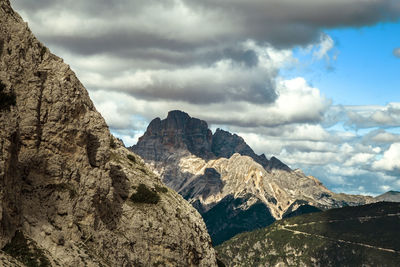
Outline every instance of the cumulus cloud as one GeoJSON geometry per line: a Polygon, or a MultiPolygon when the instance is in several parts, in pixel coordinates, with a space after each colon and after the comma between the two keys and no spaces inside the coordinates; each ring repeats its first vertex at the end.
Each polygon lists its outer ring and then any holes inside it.
{"type": "MultiPolygon", "coordinates": [[[[97,90],[91,93],[95,102],[99,106],[107,105],[112,106],[111,101],[117,101],[120,97],[126,108],[126,114],[136,114],[150,119],[156,117],[164,117],[167,110],[178,109],[184,110],[193,116],[207,121],[212,124],[227,125],[246,127],[270,127],[295,123],[310,122],[317,122],[323,119],[324,110],[328,108],[330,102],[321,95],[317,89],[311,87],[301,78],[298,79],[281,81],[277,85],[278,96],[276,101],[272,103],[253,103],[242,100],[222,102],[217,102],[201,103],[203,102],[192,103],[179,98],[175,100],[167,98],[162,100],[162,98],[149,100],[132,96],[123,92],[115,93],[103,90],[97,90]]],[[[310,126],[303,126],[299,134],[305,135],[304,131],[312,132],[310,126]]],[[[322,132],[321,128],[311,128],[316,129],[322,132]]],[[[112,110],[105,110],[105,112],[112,112],[112,110]]]]}
{"type": "Polygon", "coordinates": [[[395,171],[400,172],[400,143],[393,143],[387,151],[385,151],[383,157],[379,160],[373,163],[373,168],[377,170],[390,171],[395,171]]]}

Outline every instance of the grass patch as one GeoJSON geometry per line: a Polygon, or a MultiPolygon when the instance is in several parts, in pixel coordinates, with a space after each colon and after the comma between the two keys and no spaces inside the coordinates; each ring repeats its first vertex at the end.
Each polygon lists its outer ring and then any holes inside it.
{"type": "Polygon", "coordinates": [[[155,185],[155,190],[160,193],[167,193],[168,191],[169,190],[165,187],[157,185],[155,185]]]}
{"type": "Polygon", "coordinates": [[[51,266],[50,262],[44,254],[43,250],[37,247],[35,242],[26,238],[21,231],[17,231],[14,236],[10,243],[6,245],[3,249],[4,252],[18,260],[24,264],[29,267],[44,267],[51,266]]]}
{"type": "Polygon", "coordinates": [[[149,189],[146,185],[142,184],[139,184],[138,188],[136,193],[132,194],[130,198],[132,202],[139,203],[156,204],[160,201],[160,197],[155,190],[149,189]]]}

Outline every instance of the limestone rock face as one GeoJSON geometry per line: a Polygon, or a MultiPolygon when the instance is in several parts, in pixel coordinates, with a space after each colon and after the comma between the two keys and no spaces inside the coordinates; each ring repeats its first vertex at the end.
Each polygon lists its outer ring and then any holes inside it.
{"type": "Polygon", "coordinates": [[[187,113],[175,110],[177,111],[170,111],[166,119],[161,121],[159,117],[151,121],[144,136],[140,138],[140,140],[134,149],[142,152],[142,156],[148,159],[155,160],[161,160],[172,153],[176,150],[181,149],[186,150],[195,155],[203,157],[209,157],[213,156],[210,152],[211,148],[211,142],[212,134],[208,127],[206,122],[195,118],[191,118],[187,113]]]}
{"type": "Polygon", "coordinates": [[[269,167],[269,162],[267,158],[266,158],[264,154],[258,156],[245,142],[242,137],[237,135],[221,129],[217,129],[213,135],[212,146],[212,152],[218,157],[230,158],[233,154],[238,153],[245,156],[249,156],[264,167],[269,167]]]}
{"type": "MultiPolygon", "coordinates": [[[[164,266],[214,266],[216,261],[210,238],[200,215],[180,196],[172,190],[166,188],[155,174],[148,170],[141,159],[123,147],[121,143],[111,135],[105,121],[96,110],[86,91],[73,72],[61,59],[54,55],[34,37],[19,15],[13,11],[8,0],[0,0],[0,80],[4,87],[1,93],[16,99],[15,103],[1,103],[0,118],[0,232],[1,263],[11,262],[8,250],[16,241],[17,234],[30,245],[34,244],[51,265],[72,266],[152,266],[156,264],[164,266]]],[[[208,132],[200,127],[192,131],[188,144],[201,133],[206,137],[208,132]]],[[[201,150],[193,140],[192,151],[201,150]]],[[[185,118],[175,118],[178,124],[185,118]]]]}
{"type": "MultiPolygon", "coordinates": [[[[203,216],[214,243],[218,244],[238,233],[269,225],[274,221],[292,213],[304,205],[325,209],[347,205],[358,205],[375,201],[370,197],[336,194],[324,187],[322,183],[312,176],[307,176],[300,170],[292,170],[278,159],[273,157],[269,160],[263,155],[257,155],[245,142],[241,137],[218,128],[211,138],[211,148],[205,155],[193,153],[184,146],[170,146],[164,142],[160,141],[154,146],[155,140],[162,140],[160,136],[155,137],[152,124],[157,120],[157,132],[166,132],[158,127],[167,125],[168,118],[162,121],[159,119],[153,120],[145,134],[140,138],[137,145],[131,148],[135,152],[144,158],[150,168],[159,174],[165,183],[179,193],[193,205],[203,216]]],[[[174,128],[175,136],[182,140],[188,139],[181,134],[188,130],[185,124],[184,129],[174,128]]],[[[194,120],[185,113],[181,112],[187,120],[194,120]]]]}

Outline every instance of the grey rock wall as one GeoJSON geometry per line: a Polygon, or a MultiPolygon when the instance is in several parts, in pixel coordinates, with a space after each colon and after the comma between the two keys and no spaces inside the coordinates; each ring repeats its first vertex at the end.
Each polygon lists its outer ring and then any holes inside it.
{"type": "Polygon", "coordinates": [[[13,11],[8,0],[0,0],[0,81],[5,85],[2,93],[16,96],[16,104],[0,110],[0,248],[6,249],[13,245],[17,231],[39,249],[52,265],[73,266],[150,266],[156,264],[164,266],[214,266],[216,262],[210,239],[200,215],[178,194],[164,186],[158,177],[146,168],[141,159],[123,147],[121,143],[111,135],[103,118],[96,110],[86,90],[69,67],[62,59],[54,55],[41,43],[34,36],[18,14],[13,11]],[[154,201],[148,201],[147,193],[154,201]],[[139,188],[145,188],[144,195],[139,188]]]}

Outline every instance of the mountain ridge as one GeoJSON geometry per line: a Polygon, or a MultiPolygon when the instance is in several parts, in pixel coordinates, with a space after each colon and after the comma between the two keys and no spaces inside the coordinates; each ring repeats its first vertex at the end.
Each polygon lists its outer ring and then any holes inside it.
{"type": "Polygon", "coordinates": [[[391,191],[386,192],[380,195],[375,197],[375,200],[379,201],[396,202],[400,202],[400,192],[398,191],[391,190],[391,191]]]}
{"type": "Polygon", "coordinates": [[[219,258],[227,266],[396,266],[400,259],[400,247],[398,226],[400,222],[400,203],[379,202],[361,206],[332,209],[327,211],[301,215],[277,222],[265,228],[237,235],[216,248],[219,258]]]}
{"type": "Polygon", "coordinates": [[[152,120],[143,136],[139,138],[138,143],[129,148],[143,158],[151,169],[158,173],[166,184],[179,193],[193,205],[203,216],[214,243],[222,242],[226,237],[225,230],[233,234],[237,233],[230,227],[239,228],[233,221],[244,221],[244,215],[253,217],[253,225],[248,223],[239,231],[247,231],[270,224],[274,220],[281,219],[287,211],[293,212],[300,206],[306,204],[322,209],[373,202],[373,197],[355,196],[333,193],[314,177],[305,175],[301,170],[292,170],[278,159],[273,157],[269,160],[263,155],[257,155],[240,136],[218,128],[213,135],[206,122],[198,119],[192,118],[185,112],[175,110],[170,112],[164,120],[157,118],[152,120]],[[210,212],[214,214],[214,207],[221,211],[219,204],[225,205],[225,214],[219,213],[221,217],[230,218],[231,224],[225,222],[226,229],[221,228],[217,223],[218,219],[206,214],[210,212]],[[248,211],[254,204],[262,205],[266,208],[253,209],[249,216],[248,211]],[[193,149],[192,141],[198,142],[197,147],[193,149]],[[175,118],[182,118],[178,123],[175,118]],[[185,133],[192,134],[185,137],[185,133]],[[215,227],[220,230],[215,231],[215,227]]]}

